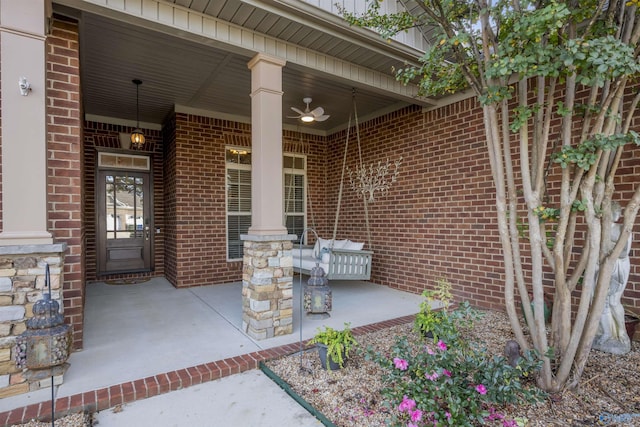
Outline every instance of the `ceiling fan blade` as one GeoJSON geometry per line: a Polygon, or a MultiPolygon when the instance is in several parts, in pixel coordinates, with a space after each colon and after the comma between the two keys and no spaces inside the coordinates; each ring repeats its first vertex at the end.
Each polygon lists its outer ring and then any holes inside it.
{"type": "Polygon", "coordinates": [[[286,116],[286,118],[294,119],[298,119],[302,116],[286,116]]]}
{"type": "Polygon", "coordinates": [[[301,115],[305,114],[304,113],[303,111],[295,107],[291,107],[292,110],[297,113],[301,115]]]}
{"type": "Polygon", "coordinates": [[[331,116],[329,115],[323,115],[319,116],[315,116],[315,121],[317,121],[321,122],[326,120],[331,116]]]}
{"type": "Polygon", "coordinates": [[[317,107],[311,111],[311,114],[315,117],[316,117],[324,115],[324,109],[321,107],[317,107]]]}

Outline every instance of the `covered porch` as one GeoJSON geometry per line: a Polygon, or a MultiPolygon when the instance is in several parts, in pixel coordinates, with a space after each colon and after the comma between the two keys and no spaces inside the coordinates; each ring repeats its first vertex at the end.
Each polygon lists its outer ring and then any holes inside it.
{"type": "MultiPolygon", "coordinates": [[[[300,290],[306,281],[296,276],[294,282],[294,334],[257,341],[242,332],[242,282],[219,285],[176,289],[165,278],[153,278],[148,281],[125,285],[112,285],[102,282],[88,283],[85,325],[87,331],[84,349],[71,355],[63,384],[56,388],[56,411],[87,409],[102,409],[201,383],[253,368],[254,360],[292,353],[300,349],[300,341],[311,338],[318,327],[327,326],[341,329],[346,321],[357,331],[361,327],[378,328],[410,320],[410,316],[416,313],[422,300],[421,296],[368,282],[348,281],[332,281],[333,307],[330,319],[312,320],[301,314],[300,290]]],[[[0,425],[28,419],[50,410],[51,388],[0,399],[0,425]]]]}

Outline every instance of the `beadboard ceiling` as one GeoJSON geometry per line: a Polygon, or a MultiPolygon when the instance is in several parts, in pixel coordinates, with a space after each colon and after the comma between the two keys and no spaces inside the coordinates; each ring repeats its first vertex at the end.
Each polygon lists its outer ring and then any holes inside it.
{"type": "MultiPolygon", "coordinates": [[[[250,96],[251,72],[246,65],[254,53],[224,46],[214,40],[194,37],[180,31],[106,8],[81,0],[54,0],[54,12],[79,19],[82,97],[84,113],[92,117],[104,117],[125,121],[136,120],[136,87],[131,81],[138,78],[143,82],[139,89],[139,118],[142,123],[160,125],[176,105],[188,111],[206,111],[212,115],[250,122],[251,108],[250,96]]],[[[361,29],[345,28],[336,17],[321,13],[304,3],[293,0],[256,2],[244,1],[170,0],[167,4],[203,14],[300,47],[346,61],[350,64],[392,77],[393,69],[415,59],[418,52],[405,46],[387,43],[361,29]]],[[[283,71],[283,127],[301,126],[313,132],[330,133],[345,127],[352,111],[352,97],[355,89],[358,114],[361,120],[395,110],[411,103],[431,106],[434,101],[422,99],[411,100],[380,87],[377,82],[354,81],[288,62],[283,71]],[[305,108],[304,97],[312,97],[311,109],[321,105],[330,117],[327,121],[302,124],[296,119],[287,117],[295,114],[289,107],[305,108]]]]}

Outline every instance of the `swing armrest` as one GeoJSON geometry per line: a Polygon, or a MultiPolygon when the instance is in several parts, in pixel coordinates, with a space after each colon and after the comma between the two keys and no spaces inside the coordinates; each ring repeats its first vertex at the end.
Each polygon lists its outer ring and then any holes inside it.
{"type": "Polygon", "coordinates": [[[365,250],[343,249],[340,249],[334,248],[331,251],[334,253],[355,254],[371,255],[374,253],[373,251],[365,250]]]}
{"type": "Polygon", "coordinates": [[[335,249],[334,248],[331,252],[328,275],[331,279],[356,280],[370,280],[373,251],[363,250],[335,249]]]}
{"type": "Polygon", "coordinates": [[[325,271],[327,278],[331,280],[370,280],[372,259],[373,252],[367,250],[333,249],[326,255],[329,255],[327,262],[323,263],[315,258],[313,254],[313,246],[309,245],[294,245],[292,252],[294,270],[306,274],[310,274],[310,267],[303,268],[302,264],[320,265],[325,271]],[[300,257],[302,252],[302,258],[300,257]]]}

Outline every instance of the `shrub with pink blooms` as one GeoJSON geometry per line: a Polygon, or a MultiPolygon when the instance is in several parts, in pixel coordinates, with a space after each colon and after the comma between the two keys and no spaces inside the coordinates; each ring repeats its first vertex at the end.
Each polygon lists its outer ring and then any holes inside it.
{"type": "Polygon", "coordinates": [[[460,334],[456,331],[451,334],[440,334],[436,343],[431,340],[410,343],[407,337],[399,337],[391,353],[387,355],[369,352],[369,357],[377,361],[385,369],[383,394],[390,413],[389,426],[406,427],[439,426],[474,426],[483,424],[511,426],[517,425],[494,409],[501,405],[539,402],[544,398],[544,393],[530,380],[542,364],[532,353],[526,353],[513,368],[503,356],[488,357],[485,349],[461,339],[460,334]]]}

